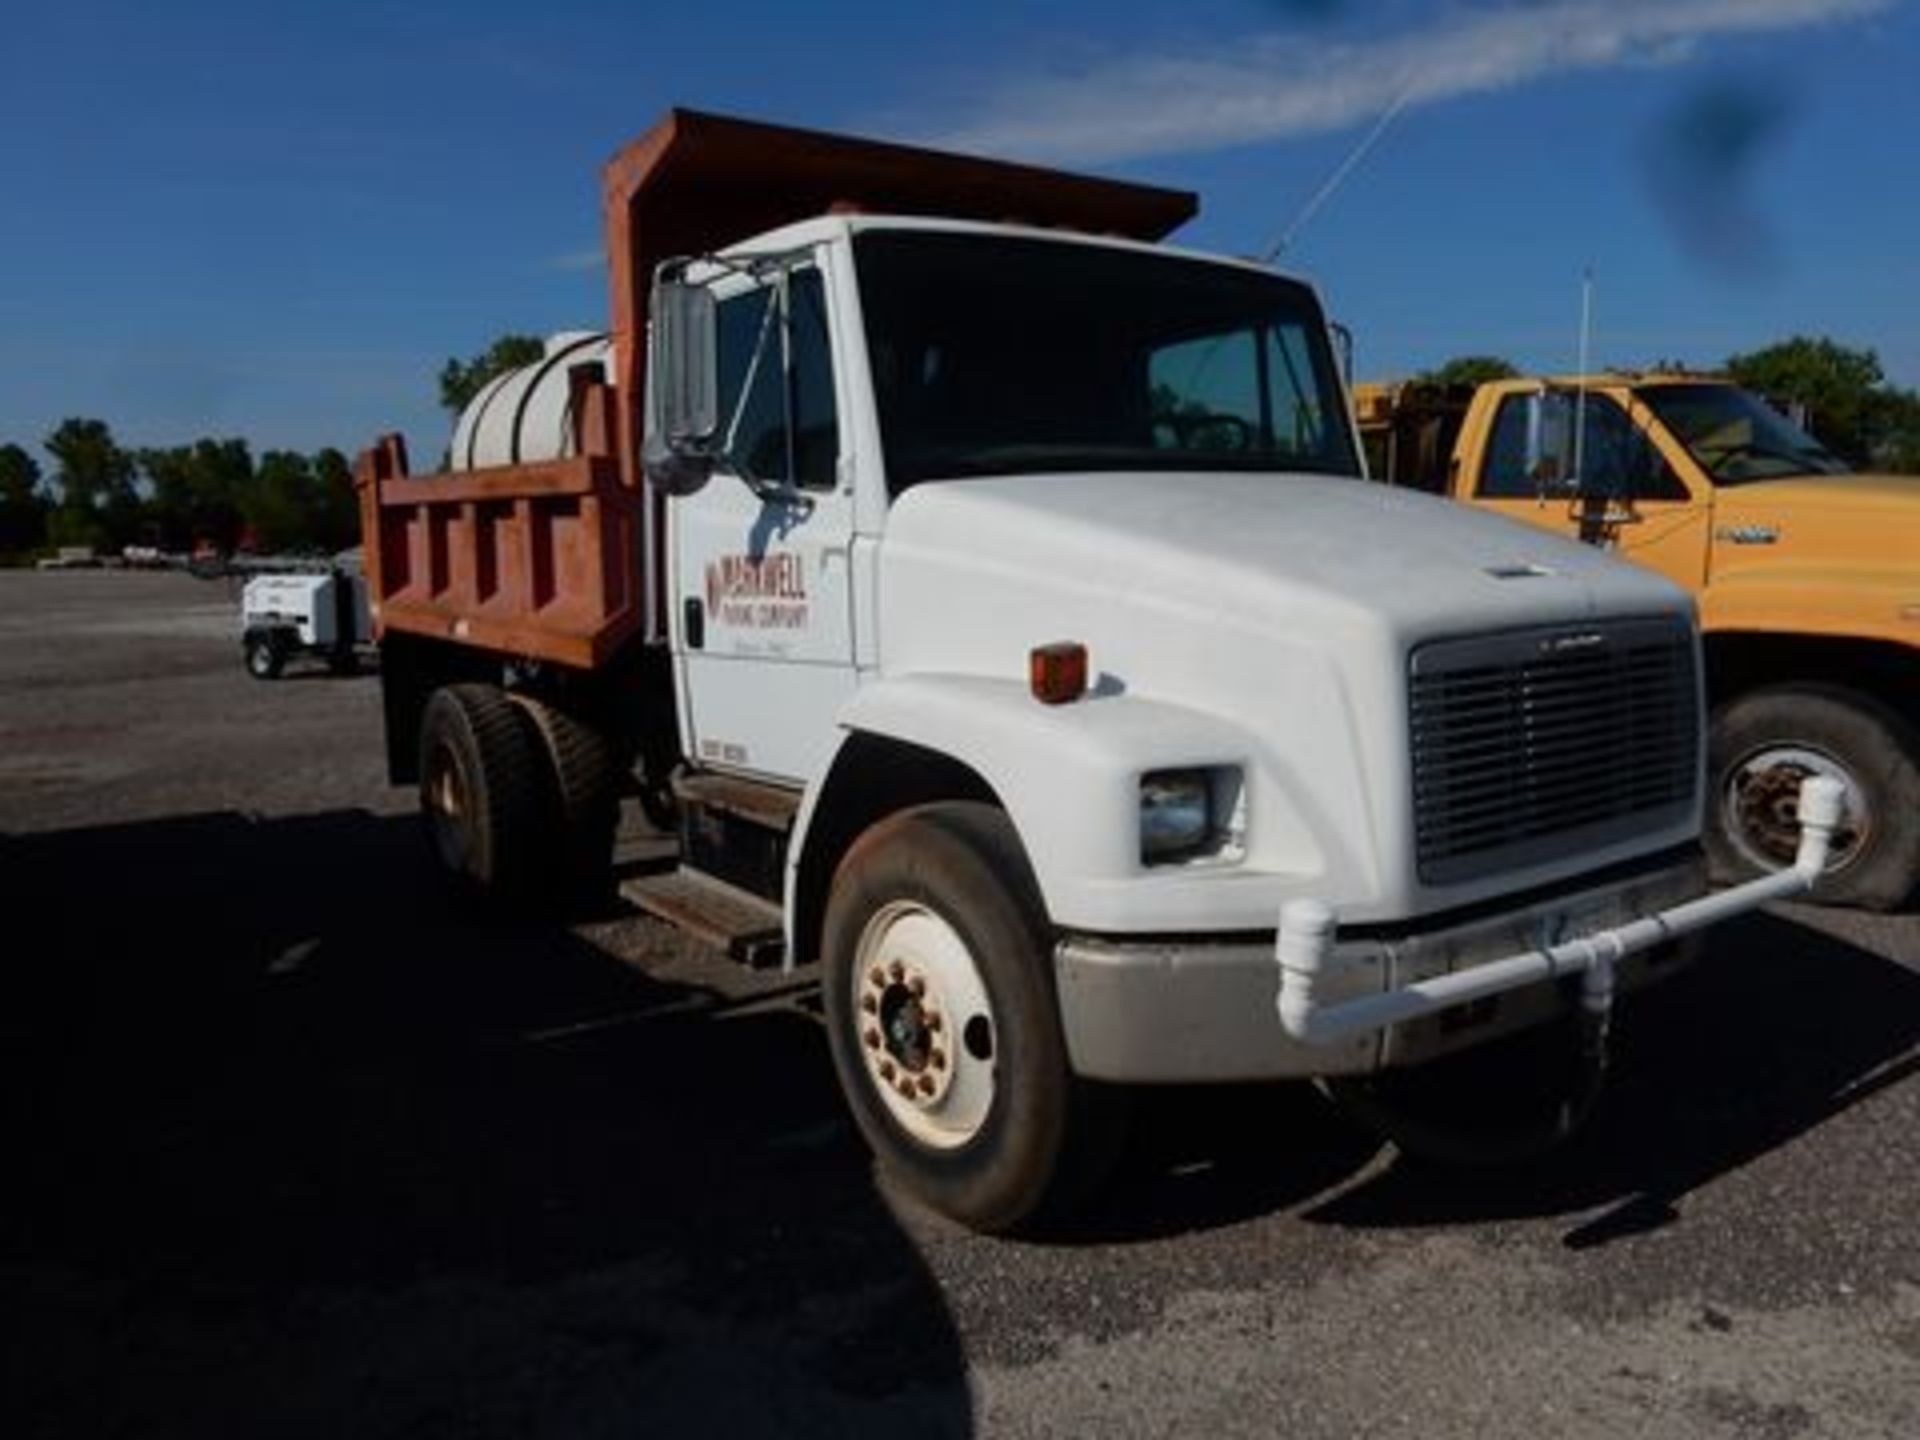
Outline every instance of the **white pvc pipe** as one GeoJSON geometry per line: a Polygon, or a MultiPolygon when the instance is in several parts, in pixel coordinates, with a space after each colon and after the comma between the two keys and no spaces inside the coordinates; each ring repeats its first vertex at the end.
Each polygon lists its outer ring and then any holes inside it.
{"type": "Polygon", "coordinates": [[[1794,863],[1788,868],[1594,934],[1413,983],[1398,989],[1323,1006],[1314,994],[1336,943],[1337,918],[1331,908],[1315,899],[1289,901],[1282,909],[1275,954],[1282,974],[1276,1006],[1283,1028],[1295,1039],[1318,1044],[1331,1043],[1513,989],[1574,974],[1582,975],[1582,1006],[1601,1016],[1611,1007],[1614,964],[1626,956],[1738,915],[1769,901],[1798,895],[1810,889],[1824,870],[1834,830],[1841,816],[1844,792],[1838,780],[1816,776],[1803,781],[1799,795],[1800,838],[1794,863]]]}

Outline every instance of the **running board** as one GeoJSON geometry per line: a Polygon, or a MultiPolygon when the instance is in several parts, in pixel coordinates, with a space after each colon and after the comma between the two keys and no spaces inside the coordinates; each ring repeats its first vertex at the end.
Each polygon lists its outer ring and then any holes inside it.
{"type": "Polygon", "coordinates": [[[780,965],[785,950],[782,914],[778,906],[718,879],[684,867],[673,872],[630,878],[620,885],[620,895],[630,903],[756,970],[780,965]]]}

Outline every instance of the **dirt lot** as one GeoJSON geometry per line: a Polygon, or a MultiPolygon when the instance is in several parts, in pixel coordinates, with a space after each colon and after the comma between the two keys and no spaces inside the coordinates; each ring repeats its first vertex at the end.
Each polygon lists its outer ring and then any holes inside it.
{"type": "Polygon", "coordinates": [[[1573,1148],[1524,1173],[1448,1173],[1408,1162],[1295,1087],[1152,1095],[1114,1195],[1074,1233],[1046,1246],[977,1240],[885,1196],[842,1117],[806,988],[742,976],[651,924],[613,912],[572,927],[512,927],[462,914],[435,887],[404,796],[383,784],[376,680],[300,674],[266,685],[244,676],[226,588],[173,575],[0,573],[0,885],[6,898],[0,1031],[10,1175],[0,1197],[0,1429],[9,1436],[244,1435],[1086,1434],[1911,1436],[1920,1432],[1920,1062],[1920,919],[1784,912],[1718,934],[1703,964],[1627,1014],[1609,1103],[1573,1148]]]}

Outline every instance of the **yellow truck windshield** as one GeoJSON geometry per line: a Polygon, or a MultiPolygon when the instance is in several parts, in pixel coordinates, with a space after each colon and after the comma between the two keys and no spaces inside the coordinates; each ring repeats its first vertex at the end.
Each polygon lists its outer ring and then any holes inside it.
{"type": "Polygon", "coordinates": [[[1729,485],[1794,476],[1849,474],[1849,465],[1751,393],[1735,385],[1717,383],[1641,385],[1636,391],[1637,398],[1653,410],[1716,484],[1729,485]]]}

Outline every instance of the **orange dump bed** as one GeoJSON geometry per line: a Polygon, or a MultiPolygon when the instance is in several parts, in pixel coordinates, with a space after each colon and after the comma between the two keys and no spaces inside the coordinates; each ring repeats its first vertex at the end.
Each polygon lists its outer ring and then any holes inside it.
{"type": "Polygon", "coordinates": [[[660,638],[663,614],[660,502],[643,489],[638,456],[646,307],[652,270],[670,256],[714,251],[760,231],[834,210],[1010,221],[1157,241],[1193,216],[1198,205],[1192,193],[677,110],[609,160],[602,177],[615,370],[611,386],[581,386],[572,399],[578,458],[417,477],[408,475],[405,446],[393,436],[361,455],[357,471],[367,571],[378,627],[584,668],[600,667],[636,637],[660,638]]]}

